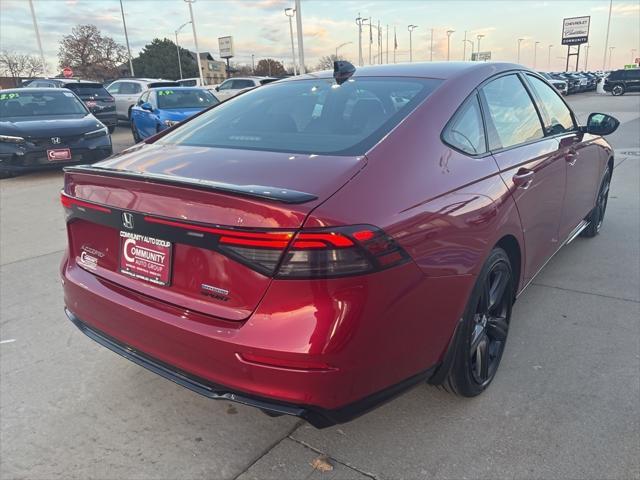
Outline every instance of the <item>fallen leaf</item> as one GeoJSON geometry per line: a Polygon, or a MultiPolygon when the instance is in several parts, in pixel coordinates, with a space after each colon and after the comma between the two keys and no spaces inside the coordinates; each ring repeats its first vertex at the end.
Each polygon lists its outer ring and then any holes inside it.
{"type": "Polygon", "coordinates": [[[312,461],[311,464],[312,468],[321,472],[328,472],[333,470],[333,465],[329,461],[328,456],[320,456],[312,461]]]}

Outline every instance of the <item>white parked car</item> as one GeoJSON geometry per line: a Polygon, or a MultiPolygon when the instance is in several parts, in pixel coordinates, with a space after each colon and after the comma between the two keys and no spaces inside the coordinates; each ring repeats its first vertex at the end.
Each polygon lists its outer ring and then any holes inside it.
{"type": "Polygon", "coordinates": [[[161,87],[167,87],[180,86],[180,84],[172,80],[141,78],[123,78],[113,82],[107,87],[107,91],[114,97],[116,105],[116,111],[118,119],[126,120],[130,120],[131,107],[135,104],[142,93],[150,88],[161,87]]]}
{"type": "Polygon", "coordinates": [[[223,101],[233,97],[246,90],[260,86],[277,80],[277,78],[271,77],[234,77],[226,80],[216,87],[215,88],[215,96],[221,101],[223,101]]]}

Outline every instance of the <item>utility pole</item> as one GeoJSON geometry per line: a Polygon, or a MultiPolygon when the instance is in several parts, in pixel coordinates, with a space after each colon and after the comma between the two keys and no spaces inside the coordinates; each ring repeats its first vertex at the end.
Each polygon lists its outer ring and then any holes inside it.
{"type": "Polygon", "coordinates": [[[584,71],[587,71],[588,69],[588,54],[590,47],[590,45],[588,44],[584,46],[585,50],[585,58],[584,67],[584,71]]]}
{"type": "Polygon", "coordinates": [[[486,35],[483,34],[478,34],[477,37],[477,55],[479,55],[480,51],[480,43],[481,39],[486,35]]]}
{"type": "Polygon", "coordinates": [[[607,51],[609,39],[610,26],[612,10],[612,1],[614,0],[610,0],[610,1],[607,26],[606,32],[606,36],[604,48],[604,54],[603,65],[602,70],[604,71],[606,68],[607,51]]]}
{"type": "Polygon", "coordinates": [[[534,54],[533,65],[533,69],[535,69],[537,64],[537,46],[541,43],[538,41],[537,40],[534,44],[534,54]]]}
{"type": "Polygon", "coordinates": [[[551,50],[553,46],[553,45],[550,44],[548,47],[548,64],[547,71],[549,71],[551,70],[550,65],[551,67],[551,50]]]}
{"type": "Polygon", "coordinates": [[[386,62],[388,65],[389,61],[389,26],[387,23],[386,28],[386,62]]]}
{"type": "Polygon", "coordinates": [[[617,47],[613,46],[611,47],[609,47],[609,70],[611,70],[612,60],[612,54],[613,50],[617,47]]]}
{"type": "MultiPolygon", "coordinates": [[[[196,0],[183,0],[188,4],[189,8],[190,15],[195,47],[200,81],[201,86],[205,85],[204,81],[201,61],[199,49],[197,39],[196,27],[193,14],[192,4],[196,0]]],[[[227,70],[227,76],[229,73],[227,68],[227,70]]]]}
{"type": "Polygon", "coordinates": [[[373,18],[369,17],[369,24],[368,22],[370,36],[369,37],[369,55],[368,64],[371,65],[372,63],[372,44],[373,40],[372,33],[372,19],[373,18]]]}
{"type": "Polygon", "coordinates": [[[394,44],[393,61],[394,65],[396,63],[396,59],[397,41],[397,36],[396,27],[394,24],[394,44]]]}
{"type": "Polygon", "coordinates": [[[130,48],[126,23],[122,0],[120,0],[121,13],[122,17],[126,43],[128,54],[130,70],[131,77],[134,77],[134,70],[132,61],[132,57],[131,53],[130,48]]]}
{"type": "Polygon", "coordinates": [[[304,62],[304,56],[303,35],[302,24],[301,11],[300,0],[295,0],[296,22],[298,42],[299,68],[299,72],[302,74],[306,73],[306,68],[304,62]]]}
{"type": "Polygon", "coordinates": [[[410,44],[410,62],[412,62],[412,32],[416,27],[417,29],[417,25],[410,24],[412,25],[408,25],[409,36],[410,44]]]}
{"type": "Polygon", "coordinates": [[[255,56],[252,52],[251,56],[252,62],[252,74],[255,75],[255,56]]]}
{"type": "Polygon", "coordinates": [[[40,54],[42,64],[43,74],[46,78],[47,74],[47,68],[44,55],[38,26],[37,22],[34,8],[32,0],[29,0],[29,3],[32,16],[32,19],[36,36],[38,46],[40,54]]]}

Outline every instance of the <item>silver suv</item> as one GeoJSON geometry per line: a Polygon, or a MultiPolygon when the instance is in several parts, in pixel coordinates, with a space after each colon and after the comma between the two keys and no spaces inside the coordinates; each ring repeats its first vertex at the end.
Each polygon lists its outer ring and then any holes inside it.
{"type": "Polygon", "coordinates": [[[124,78],[113,82],[107,87],[107,91],[114,97],[116,105],[116,111],[118,119],[126,120],[130,120],[131,108],[137,101],[141,94],[148,89],[158,87],[176,87],[181,85],[175,81],[160,79],[138,78],[124,78]]]}

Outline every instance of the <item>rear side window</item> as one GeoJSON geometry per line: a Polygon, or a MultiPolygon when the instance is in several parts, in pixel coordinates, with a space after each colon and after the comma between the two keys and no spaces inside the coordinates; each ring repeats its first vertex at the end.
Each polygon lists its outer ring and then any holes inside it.
{"type": "Polygon", "coordinates": [[[111,94],[118,94],[119,92],[121,83],[116,83],[112,84],[107,87],[107,91],[111,94]]]}
{"type": "Polygon", "coordinates": [[[481,91],[487,107],[486,114],[489,148],[495,150],[509,147],[539,139],[544,136],[539,117],[530,97],[517,75],[512,74],[500,77],[484,86],[481,91]]]}
{"type": "Polygon", "coordinates": [[[466,153],[473,155],[478,155],[486,152],[486,144],[481,112],[477,96],[475,95],[468,99],[456,113],[445,129],[443,136],[443,140],[453,147],[466,153]]]}
{"type": "Polygon", "coordinates": [[[312,154],[361,155],[374,145],[429,95],[442,81],[433,79],[369,77],[365,78],[354,78],[339,86],[330,78],[276,82],[254,90],[223,103],[185,124],[157,141],[161,144],[168,144],[246,149],[312,154]]]}
{"type": "Polygon", "coordinates": [[[124,94],[136,94],[141,92],[142,90],[141,86],[139,84],[131,82],[122,82],[120,85],[119,92],[117,93],[124,94]]]}
{"type": "Polygon", "coordinates": [[[250,88],[255,86],[254,82],[251,80],[233,80],[233,85],[232,89],[239,89],[250,88]]]}
{"type": "Polygon", "coordinates": [[[545,132],[549,135],[554,135],[574,130],[575,125],[570,110],[558,95],[554,89],[534,76],[526,75],[535,95],[538,97],[544,122],[545,132]]]}

